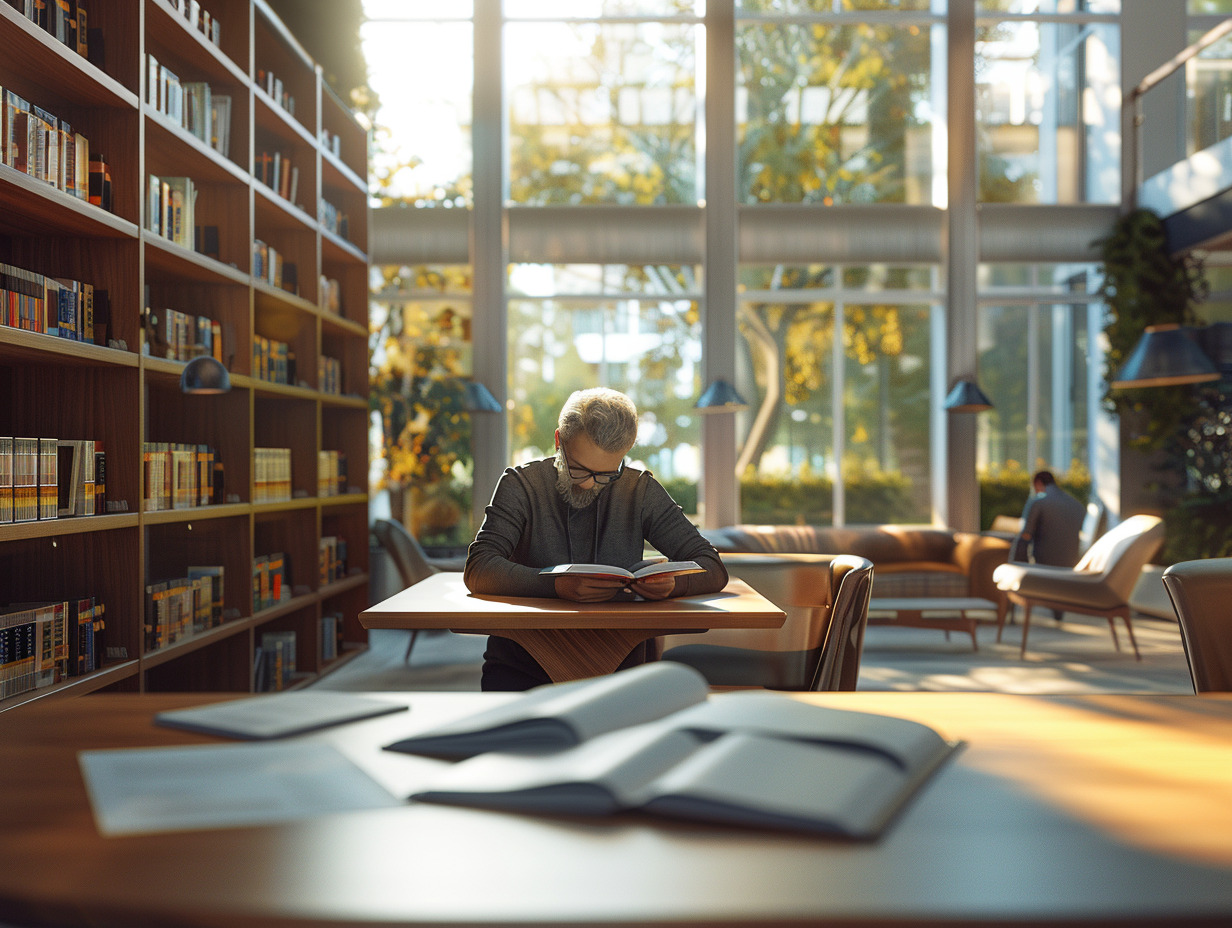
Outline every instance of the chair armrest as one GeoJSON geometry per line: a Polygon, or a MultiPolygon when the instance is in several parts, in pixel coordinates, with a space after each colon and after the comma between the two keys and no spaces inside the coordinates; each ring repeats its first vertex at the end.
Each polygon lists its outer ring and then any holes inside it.
{"type": "Polygon", "coordinates": [[[997,585],[994,581],[994,571],[1008,560],[1011,544],[1009,540],[984,534],[961,532],[955,534],[956,543],[952,561],[967,575],[969,596],[994,600],[998,599],[997,585]]]}

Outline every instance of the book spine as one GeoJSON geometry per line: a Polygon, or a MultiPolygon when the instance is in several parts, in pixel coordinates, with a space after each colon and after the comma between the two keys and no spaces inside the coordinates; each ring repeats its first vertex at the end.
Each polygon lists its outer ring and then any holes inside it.
{"type": "Polygon", "coordinates": [[[105,514],[107,510],[106,465],[106,454],[102,441],[95,441],[94,470],[95,476],[94,491],[95,497],[94,510],[96,514],[105,514]]]}
{"type": "Polygon", "coordinates": [[[55,439],[39,438],[38,443],[39,452],[38,459],[39,506],[38,515],[39,520],[48,520],[58,518],[58,484],[57,479],[58,441],[55,439]]]}
{"type": "Polygon", "coordinates": [[[14,521],[13,475],[14,476],[13,437],[0,437],[0,524],[10,523],[14,521]]]}

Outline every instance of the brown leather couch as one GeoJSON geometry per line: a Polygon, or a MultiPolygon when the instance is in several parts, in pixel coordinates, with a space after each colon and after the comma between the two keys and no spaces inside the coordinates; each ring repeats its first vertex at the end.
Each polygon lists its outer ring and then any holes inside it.
{"type": "Polygon", "coordinates": [[[741,524],[702,531],[720,553],[795,554],[851,554],[866,558],[874,563],[873,597],[977,597],[996,601],[1001,596],[991,577],[996,567],[1008,559],[1010,541],[986,534],[956,531],[930,526],[894,525],[854,525],[845,527],[741,524]]]}

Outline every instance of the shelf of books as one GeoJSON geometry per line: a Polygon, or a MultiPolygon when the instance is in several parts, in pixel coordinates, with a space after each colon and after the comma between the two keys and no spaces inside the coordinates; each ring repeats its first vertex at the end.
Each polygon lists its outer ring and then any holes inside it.
{"type": "Polygon", "coordinates": [[[368,129],[323,81],[321,72],[262,0],[115,0],[93,4],[0,0],[0,393],[6,400],[0,412],[0,711],[49,695],[111,690],[257,691],[295,686],[362,649],[367,642],[357,614],[368,605],[367,420],[368,129]],[[219,395],[186,394],[180,386],[186,363],[209,354],[229,369],[232,389],[219,395]]]}

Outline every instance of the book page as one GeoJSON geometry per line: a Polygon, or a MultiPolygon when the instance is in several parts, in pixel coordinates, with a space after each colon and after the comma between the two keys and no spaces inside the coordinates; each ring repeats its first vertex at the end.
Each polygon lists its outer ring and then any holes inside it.
{"type": "Polygon", "coordinates": [[[601,577],[619,579],[633,579],[634,575],[631,571],[610,565],[579,563],[568,563],[545,568],[539,571],[540,575],[559,576],[582,576],[601,577]]]}
{"type": "Polygon", "coordinates": [[[416,800],[473,805],[513,810],[601,815],[638,805],[645,796],[646,786],[700,746],[695,735],[654,722],[600,735],[576,747],[544,755],[489,752],[459,762],[432,779],[429,786],[409,797],[416,800]]]}
{"type": "Polygon", "coordinates": [[[916,775],[904,770],[888,758],[866,752],[739,733],[725,735],[699,749],[648,786],[644,810],[665,815],[722,823],[769,826],[864,839],[875,838],[935,765],[916,775]]]}
{"type": "Polygon", "coordinates": [[[706,702],[679,712],[670,721],[674,725],[711,736],[738,731],[831,745],[853,747],[882,755],[906,771],[928,764],[952,748],[934,729],[915,721],[872,713],[817,706],[774,693],[756,692],[734,692],[714,695],[706,702]]]}
{"type": "Polygon", "coordinates": [[[491,750],[541,750],[573,746],[604,732],[651,721],[706,700],[709,685],[699,671],[675,662],[654,662],[600,677],[536,687],[518,698],[479,713],[415,735],[386,746],[390,750],[461,757],[491,750]]]}
{"type": "Polygon", "coordinates": [[[664,561],[644,566],[635,570],[633,576],[637,579],[653,576],[674,576],[705,572],[703,568],[693,560],[685,561],[664,561]]]}
{"type": "Polygon", "coordinates": [[[693,560],[681,561],[672,561],[661,560],[649,563],[641,561],[630,570],[610,565],[579,563],[562,564],[542,569],[538,572],[542,575],[557,576],[567,575],[574,576],[586,576],[619,579],[640,579],[652,576],[673,576],[704,572],[703,568],[693,560]]]}

